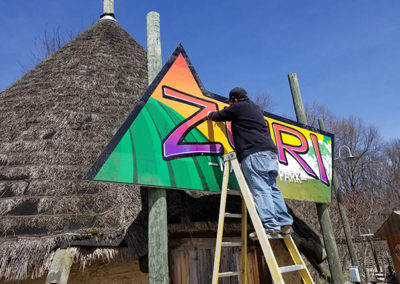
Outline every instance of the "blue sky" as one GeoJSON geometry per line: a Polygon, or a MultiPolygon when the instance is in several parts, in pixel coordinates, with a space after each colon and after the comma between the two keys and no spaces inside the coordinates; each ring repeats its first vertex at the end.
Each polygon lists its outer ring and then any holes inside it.
{"type": "MultiPolygon", "coordinates": [[[[269,93],[275,104],[272,113],[291,118],[295,117],[287,75],[293,72],[297,73],[304,104],[318,103],[324,105],[337,115],[342,116],[354,115],[360,117],[367,123],[377,126],[385,140],[400,138],[400,95],[396,92],[400,81],[400,20],[398,14],[400,10],[400,0],[360,0],[312,1],[308,0],[266,1],[207,0],[199,1],[151,1],[115,0],[115,15],[120,25],[146,49],[146,14],[150,11],[158,11],[161,16],[161,39],[164,64],[178,43],[182,43],[207,90],[225,96],[235,86],[245,87],[251,95],[269,93]]],[[[97,21],[102,11],[102,0],[33,0],[0,1],[0,58],[2,65],[0,72],[0,90],[9,86],[23,74],[22,67],[33,68],[32,55],[38,49],[35,43],[47,27],[49,31],[59,28],[61,33],[78,33],[85,30],[97,21]]]]}

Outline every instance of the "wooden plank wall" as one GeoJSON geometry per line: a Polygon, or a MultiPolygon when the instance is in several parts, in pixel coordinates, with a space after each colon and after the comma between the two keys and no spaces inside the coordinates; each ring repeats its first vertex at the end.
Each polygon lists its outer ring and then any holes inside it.
{"type": "MultiPolygon", "coordinates": [[[[207,284],[211,283],[215,245],[215,238],[188,238],[180,239],[170,240],[170,255],[169,259],[170,265],[170,278],[172,284],[191,284],[195,283],[202,284],[207,284]]],[[[248,271],[247,275],[249,284],[272,284],[272,280],[270,276],[268,268],[263,257],[261,249],[256,242],[250,242],[248,248],[248,271]]],[[[238,271],[240,263],[240,248],[222,248],[220,271],[238,271]]],[[[289,265],[293,263],[288,252],[285,248],[281,240],[271,240],[271,245],[274,250],[279,266],[289,265]]],[[[293,284],[302,283],[301,278],[297,272],[284,273],[284,282],[293,284]]],[[[240,279],[238,276],[220,279],[219,284],[240,284],[240,279]]],[[[239,241],[241,238],[223,238],[227,241],[239,241]]]]}
{"type": "Polygon", "coordinates": [[[394,235],[388,237],[387,240],[390,252],[394,267],[395,270],[397,275],[400,275],[400,250],[399,252],[400,246],[400,235],[394,235]],[[396,247],[397,245],[397,249],[396,247]]]}
{"type": "MultiPolygon", "coordinates": [[[[173,284],[188,284],[192,283],[207,284],[211,283],[212,279],[213,262],[215,246],[215,238],[200,238],[196,239],[183,239],[179,240],[180,244],[170,251],[170,263],[171,279],[173,284]]],[[[238,271],[240,268],[240,256],[241,258],[240,248],[222,248],[220,272],[229,271],[238,271]]],[[[259,260],[257,254],[257,250],[255,246],[248,247],[248,283],[261,284],[258,267],[259,260]]],[[[230,277],[219,280],[220,284],[240,284],[240,277],[230,277]]],[[[239,238],[227,238],[226,241],[239,241],[239,238]]]]}

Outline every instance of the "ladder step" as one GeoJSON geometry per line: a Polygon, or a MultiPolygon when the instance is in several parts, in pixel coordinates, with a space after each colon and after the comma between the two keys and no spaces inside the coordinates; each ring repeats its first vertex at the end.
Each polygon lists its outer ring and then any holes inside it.
{"type": "Polygon", "coordinates": [[[232,218],[241,218],[242,216],[242,214],[237,213],[239,214],[233,213],[225,213],[225,217],[232,218]]]}
{"type": "Polygon", "coordinates": [[[297,265],[284,266],[279,268],[280,272],[281,273],[285,273],[289,272],[302,270],[306,269],[305,265],[301,264],[297,265]]]}
{"type": "Polygon", "coordinates": [[[242,242],[232,242],[226,241],[228,242],[222,242],[221,246],[224,247],[238,247],[242,246],[242,242]]]}
{"type": "Polygon", "coordinates": [[[290,236],[286,234],[271,235],[267,234],[267,238],[270,239],[282,239],[289,238],[290,236]]]}
{"type": "Polygon", "coordinates": [[[242,273],[240,272],[221,272],[223,273],[219,273],[218,276],[219,278],[228,277],[234,276],[238,276],[242,273]]]}
{"type": "Polygon", "coordinates": [[[241,196],[241,192],[238,190],[234,190],[228,189],[227,192],[228,195],[236,195],[241,196]]]}

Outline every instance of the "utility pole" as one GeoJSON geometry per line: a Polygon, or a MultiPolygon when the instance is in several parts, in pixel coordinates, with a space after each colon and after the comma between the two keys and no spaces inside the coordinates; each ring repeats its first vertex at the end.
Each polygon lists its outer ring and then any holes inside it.
{"type": "MultiPolygon", "coordinates": [[[[331,277],[331,283],[336,284],[343,284],[344,282],[342,268],[335,240],[332,226],[328,206],[328,204],[324,203],[316,203],[316,206],[320,225],[327,254],[328,261],[331,277]]],[[[306,125],[308,124],[306,115],[303,104],[298,82],[296,73],[292,73],[288,75],[290,87],[296,114],[297,120],[299,122],[306,125]]],[[[320,128],[324,128],[323,121],[319,120],[320,128]]]]}
{"type": "MultiPolygon", "coordinates": [[[[165,189],[145,188],[148,192],[148,209],[149,213],[148,218],[148,249],[149,283],[152,284],[169,284],[168,253],[167,208],[166,193],[165,189]]],[[[160,70],[162,66],[160,34],[160,15],[156,12],[149,12],[147,15],[147,52],[148,74],[148,78],[149,86],[160,70]]]]}
{"type": "Polygon", "coordinates": [[[352,265],[353,266],[358,266],[358,261],[356,253],[352,239],[351,231],[349,223],[347,216],[346,207],[345,207],[343,198],[341,190],[340,190],[338,185],[339,185],[337,177],[335,172],[332,174],[334,175],[333,182],[334,191],[336,192],[336,196],[338,204],[339,211],[341,218],[346,240],[347,245],[349,252],[352,265]]]}

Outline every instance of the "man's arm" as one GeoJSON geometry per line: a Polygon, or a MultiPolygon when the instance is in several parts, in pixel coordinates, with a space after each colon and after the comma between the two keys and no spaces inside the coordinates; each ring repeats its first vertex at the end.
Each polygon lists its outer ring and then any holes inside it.
{"type": "Polygon", "coordinates": [[[207,117],[209,119],[213,121],[231,121],[234,119],[235,115],[234,116],[235,110],[235,109],[234,105],[232,105],[220,111],[208,112],[207,117]]]}

